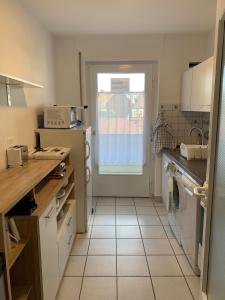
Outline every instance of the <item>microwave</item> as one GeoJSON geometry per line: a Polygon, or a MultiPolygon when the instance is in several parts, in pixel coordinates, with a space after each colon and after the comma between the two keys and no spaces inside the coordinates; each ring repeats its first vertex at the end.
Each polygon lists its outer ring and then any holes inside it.
{"type": "Polygon", "coordinates": [[[77,107],[69,106],[49,106],[44,108],[44,128],[54,128],[63,129],[75,127],[77,123],[77,107]]]}

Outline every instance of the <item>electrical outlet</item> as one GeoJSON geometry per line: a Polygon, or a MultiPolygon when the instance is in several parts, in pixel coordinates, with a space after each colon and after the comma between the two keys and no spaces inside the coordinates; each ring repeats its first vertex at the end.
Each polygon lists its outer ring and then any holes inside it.
{"type": "Polygon", "coordinates": [[[13,145],[14,145],[14,137],[8,137],[6,140],[6,144],[7,148],[13,145]]]}

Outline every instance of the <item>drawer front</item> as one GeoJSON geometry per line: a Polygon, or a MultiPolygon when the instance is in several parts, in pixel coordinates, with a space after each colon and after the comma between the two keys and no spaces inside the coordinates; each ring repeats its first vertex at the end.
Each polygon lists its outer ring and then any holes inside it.
{"type": "Polygon", "coordinates": [[[76,217],[76,213],[75,206],[68,217],[68,219],[63,231],[58,241],[59,255],[59,276],[62,277],[67,262],[68,256],[69,258],[70,253],[73,243],[76,233],[76,223],[75,225],[76,217]]]}

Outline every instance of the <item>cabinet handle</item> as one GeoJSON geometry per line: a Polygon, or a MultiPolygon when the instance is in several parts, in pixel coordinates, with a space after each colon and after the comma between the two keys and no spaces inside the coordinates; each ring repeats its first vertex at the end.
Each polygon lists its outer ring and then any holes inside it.
{"type": "Polygon", "coordinates": [[[67,224],[67,226],[70,226],[71,225],[72,217],[73,216],[71,216],[68,221],[67,224]]]}
{"type": "Polygon", "coordinates": [[[55,210],[55,207],[52,207],[48,214],[44,217],[48,219],[49,219],[49,217],[50,219],[53,214],[55,210]]]}
{"type": "Polygon", "coordinates": [[[86,176],[88,175],[88,177],[86,177],[86,182],[87,185],[90,181],[91,177],[91,171],[89,167],[87,165],[86,169],[87,175],[86,176]]]}
{"type": "Polygon", "coordinates": [[[73,235],[71,234],[69,239],[67,243],[69,246],[71,243],[71,242],[73,235]]]}
{"type": "Polygon", "coordinates": [[[90,154],[91,150],[90,145],[88,141],[85,141],[85,145],[88,149],[87,153],[85,157],[85,161],[86,160],[90,157],[90,154]]]}

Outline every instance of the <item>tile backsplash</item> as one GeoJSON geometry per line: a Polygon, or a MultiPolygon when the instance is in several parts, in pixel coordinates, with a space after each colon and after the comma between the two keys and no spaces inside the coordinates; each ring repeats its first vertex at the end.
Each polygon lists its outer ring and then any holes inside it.
{"type": "MultiPolygon", "coordinates": [[[[199,134],[196,130],[192,132],[191,137],[189,134],[191,128],[195,126],[196,127],[203,128],[204,133],[208,132],[209,128],[209,120],[210,114],[206,112],[184,112],[180,110],[180,106],[176,104],[159,104],[159,112],[161,112],[165,121],[173,131],[177,144],[183,142],[187,144],[200,144],[200,139],[199,134]]],[[[206,138],[204,140],[204,144],[208,143],[206,138]]],[[[205,134],[205,138],[208,135],[205,134]]]]}

